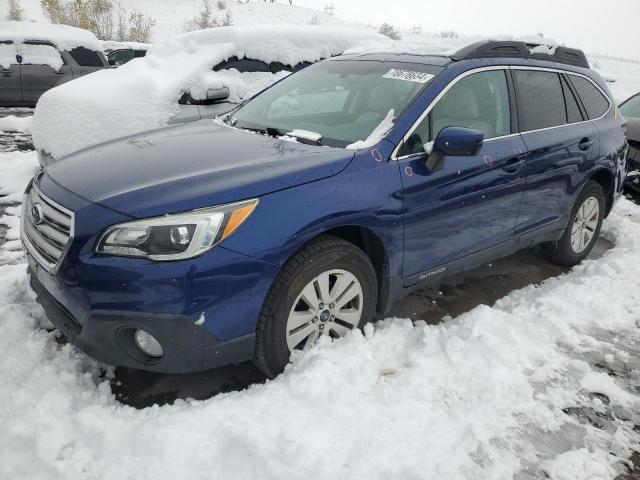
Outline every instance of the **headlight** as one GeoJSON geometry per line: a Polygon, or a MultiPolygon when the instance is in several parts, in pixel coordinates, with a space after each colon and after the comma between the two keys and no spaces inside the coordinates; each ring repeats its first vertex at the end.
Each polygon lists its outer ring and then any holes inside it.
{"type": "Polygon", "coordinates": [[[258,203],[258,198],[246,201],[183,213],[123,223],[110,227],[102,234],[95,248],[96,253],[132,257],[141,257],[159,261],[166,261],[190,258],[202,254],[230,235],[253,211],[258,203]]]}

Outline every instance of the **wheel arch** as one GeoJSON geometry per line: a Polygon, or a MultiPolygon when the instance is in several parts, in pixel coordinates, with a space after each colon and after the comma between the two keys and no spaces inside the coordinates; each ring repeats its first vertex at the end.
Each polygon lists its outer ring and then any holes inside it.
{"type": "Polygon", "coordinates": [[[591,174],[588,179],[597,183],[602,187],[605,195],[605,217],[608,216],[613,206],[614,195],[615,191],[615,176],[608,168],[600,168],[591,174]]]}
{"type": "Polygon", "coordinates": [[[343,225],[345,226],[334,227],[319,234],[309,240],[310,242],[319,237],[325,235],[335,236],[351,243],[358,247],[367,255],[373,266],[377,277],[378,293],[378,300],[376,308],[376,312],[384,312],[389,296],[389,256],[385,245],[382,239],[372,229],[358,225],[343,225]]]}

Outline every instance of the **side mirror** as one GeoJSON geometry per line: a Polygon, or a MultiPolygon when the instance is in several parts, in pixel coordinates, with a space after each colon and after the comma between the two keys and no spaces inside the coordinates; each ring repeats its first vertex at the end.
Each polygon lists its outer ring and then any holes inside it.
{"type": "Polygon", "coordinates": [[[206,96],[207,101],[213,102],[227,99],[231,93],[227,87],[215,88],[217,89],[211,88],[207,89],[206,96]]]}
{"type": "Polygon", "coordinates": [[[477,130],[467,128],[451,126],[443,128],[436,137],[433,147],[433,151],[441,152],[445,155],[450,156],[472,156],[478,154],[483,144],[484,138],[484,134],[477,130]]]}

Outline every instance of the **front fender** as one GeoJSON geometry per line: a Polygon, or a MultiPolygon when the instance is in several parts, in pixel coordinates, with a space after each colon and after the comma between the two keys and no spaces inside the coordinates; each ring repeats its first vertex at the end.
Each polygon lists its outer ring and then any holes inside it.
{"type": "Polygon", "coordinates": [[[338,175],[270,194],[260,198],[260,203],[254,214],[232,235],[222,243],[225,248],[281,266],[306,243],[320,234],[343,226],[360,226],[371,230],[384,243],[389,263],[389,276],[400,275],[402,263],[402,187],[398,165],[395,161],[379,161],[375,158],[388,158],[392,149],[392,144],[380,146],[374,157],[369,150],[359,152],[349,166],[338,175]]]}

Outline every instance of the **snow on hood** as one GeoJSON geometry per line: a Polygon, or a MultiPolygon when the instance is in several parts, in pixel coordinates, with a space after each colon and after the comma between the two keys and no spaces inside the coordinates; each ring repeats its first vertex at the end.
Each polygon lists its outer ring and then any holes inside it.
{"type": "Polygon", "coordinates": [[[337,55],[362,42],[377,43],[386,41],[381,35],[365,31],[333,27],[309,26],[239,26],[216,28],[187,33],[152,46],[144,58],[135,59],[116,69],[105,69],[67,83],[46,92],[40,99],[34,114],[33,135],[35,147],[47,152],[56,159],[89,146],[113,139],[165,126],[179,110],[178,100],[186,91],[196,98],[204,98],[207,88],[228,87],[235,102],[266,87],[284,75],[267,73],[246,75],[233,70],[213,72],[213,67],[231,57],[248,58],[293,66],[301,62],[311,62],[337,55]]]}
{"type": "Polygon", "coordinates": [[[102,51],[100,43],[96,36],[91,32],[82,29],[64,25],[9,21],[11,22],[0,22],[0,41],[5,41],[9,40],[18,43],[28,40],[33,40],[46,41],[55,45],[61,50],[70,50],[74,48],[82,46],[97,51],[102,51]]]}

